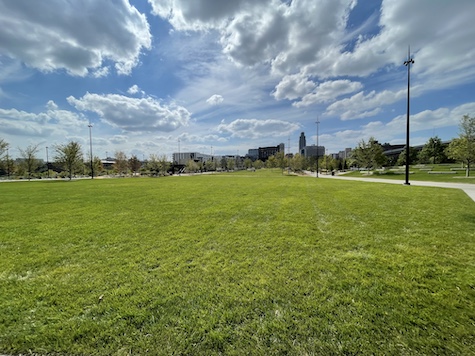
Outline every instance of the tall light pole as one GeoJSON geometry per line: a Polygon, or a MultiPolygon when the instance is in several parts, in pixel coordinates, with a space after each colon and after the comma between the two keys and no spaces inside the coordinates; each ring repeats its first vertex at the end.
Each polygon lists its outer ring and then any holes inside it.
{"type": "Polygon", "coordinates": [[[410,46],[408,46],[408,59],[403,63],[407,68],[407,109],[406,132],[406,160],[405,181],[404,185],[410,185],[409,180],[409,172],[410,148],[409,144],[410,122],[409,117],[410,119],[410,70],[411,64],[414,64],[414,60],[410,57],[410,46]]]}
{"type": "Polygon", "coordinates": [[[50,178],[49,169],[49,165],[48,150],[48,146],[46,146],[46,155],[47,171],[47,175],[48,179],[50,178]]]}
{"type": "Polygon", "coordinates": [[[91,179],[95,178],[94,177],[93,162],[92,144],[92,133],[91,128],[92,130],[92,124],[89,123],[88,127],[89,127],[90,145],[90,159],[91,175],[91,179]]]}
{"type": "Polygon", "coordinates": [[[179,173],[179,175],[181,175],[180,160],[180,138],[178,138],[178,158],[177,162],[179,173]]]}
{"type": "Polygon", "coordinates": [[[9,149],[7,146],[6,164],[7,162],[7,178],[9,181],[10,177],[10,168],[9,153],[9,149]]]}
{"type": "Polygon", "coordinates": [[[318,173],[319,165],[318,161],[319,157],[318,151],[319,143],[319,125],[320,121],[317,119],[316,123],[317,127],[316,146],[316,178],[318,178],[318,173]]]}

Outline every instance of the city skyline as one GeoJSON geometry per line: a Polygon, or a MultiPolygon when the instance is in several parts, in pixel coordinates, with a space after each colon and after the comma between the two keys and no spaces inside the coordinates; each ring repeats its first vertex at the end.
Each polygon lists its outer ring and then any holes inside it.
{"type": "Polygon", "coordinates": [[[471,17],[475,10],[474,1],[388,0],[377,1],[329,0],[238,0],[231,2],[201,0],[191,3],[184,0],[163,0],[102,2],[83,0],[72,3],[56,0],[41,2],[0,0],[0,137],[10,144],[9,155],[19,157],[18,148],[39,144],[38,158],[46,158],[45,147],[49,147],[51,157],[55,146],[72,140],[80,142],[87,155],[91,128],[93,156],[104,157],[118,150],[141,157],[157,154],[169,157],[178,150],[222,155],[245,154],[248,149],[284,144],[291,154],[299,151],[299,133],[305,132],[307,145],[316,144],[316,121],[320,122],[319,144],[332,153],[357,146],[358,142],[372,136],[381,143],[403,144],[405,139],[407,60],[408,44],[415,62],[411,69],[411,146],[423,144],[435,135],[445,141],[457,137],[459,120],[464,114],[475,115],[475,50],[473,43],[475,32],[471,17]]]}

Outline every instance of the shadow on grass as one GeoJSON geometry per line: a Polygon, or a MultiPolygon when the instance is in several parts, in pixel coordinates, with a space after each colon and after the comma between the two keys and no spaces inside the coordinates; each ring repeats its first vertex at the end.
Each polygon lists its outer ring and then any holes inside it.
{"type": "Polygon", "coordinates": [[[462,216],[462,220],[473,224],[475,225],[475,214],[463,214],[462,216]]]}

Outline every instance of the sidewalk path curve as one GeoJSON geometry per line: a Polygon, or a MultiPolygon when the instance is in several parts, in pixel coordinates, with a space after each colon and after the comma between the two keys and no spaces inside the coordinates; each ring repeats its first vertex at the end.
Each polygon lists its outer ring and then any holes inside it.
{"type": "MultiPolygon", "coordinates": [[[[417,186],[422,186],[444,188],[459,189],[463,190],[475,203],[475,184],[467,183],[451,183],[441,182],[419,181],[410,181],[410,185],[417,186]]],[[[343,175],[338,176],[324,175],[319,175],[320,178],[340,179],[345,180],[353,180],[367,182],[387,183],[394,184],[398,184],[402,185],[404,183],[399,180],[384,179],[378,178],[366,178],[350,177],[346,177],[343,175]]],[[[313,172],[313,177],[315,174],[313,172]]]]}

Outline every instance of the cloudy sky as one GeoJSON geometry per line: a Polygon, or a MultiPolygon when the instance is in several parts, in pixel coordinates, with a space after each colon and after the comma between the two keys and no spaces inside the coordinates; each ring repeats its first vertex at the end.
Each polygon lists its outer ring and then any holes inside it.
{"type": "Polygon", "coordinates": [[[373,136],[381,142],[405,143],[407,83],[407,68],[403,65],[410,44],[415,63],[411,70],[411,144],[421,144],[434,135],[446,140],[457,136],[459,119],[465,114],[475,115],[475,27],[473,23],[475,1],[471,0],[188,0],[121,0],[107,1],[87,0],[65,1],[0,0],[0,136],[10,144],[10,155],[18,155],[18,148],[39,143],[39,157],[45,156],[45,148],[73,140],[81,142],[87,152],[89,144],[89,122],[92,126],[94,156],[106,157],[119,150],[145,158],[151,154],[168,155],[179,150],[218,154],[246,154],[248,149],[285,143],[287,152],[297,152],[299,132],[305,131],[308,145],[316,142],[316,120],[320,120],[319,143],[327,148],[329,153],[356,146],[359,141],[373,136]]]}

